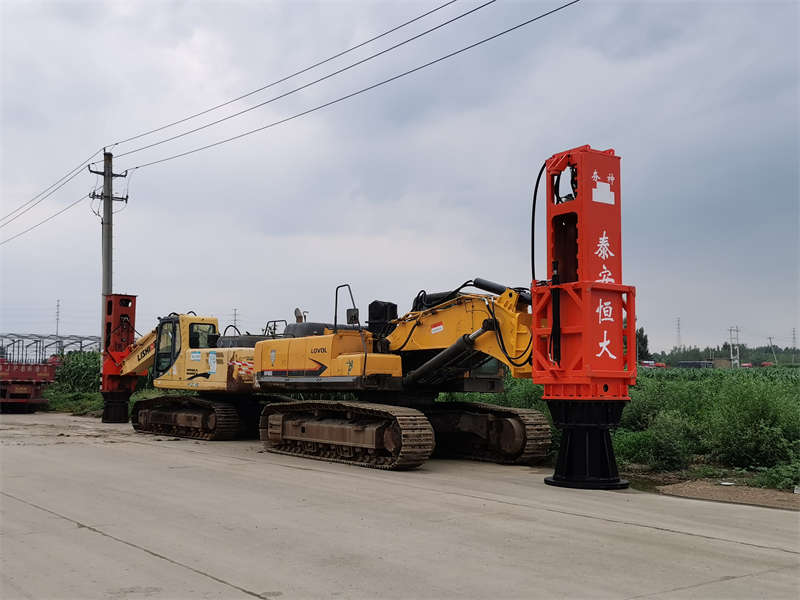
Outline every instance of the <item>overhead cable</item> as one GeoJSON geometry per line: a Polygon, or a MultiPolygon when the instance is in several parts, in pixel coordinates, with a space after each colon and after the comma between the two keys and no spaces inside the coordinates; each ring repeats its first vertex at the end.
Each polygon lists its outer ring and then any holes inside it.
{"type": "Polygon", "coordinates": [[[0,245],[3,245],[29,232],[65,212],[90,196],[88,192],[87,194],[46,218],[32,226],[22,231],[7,239],[0,241],[0,245]]]}
{"type": "Polygon", "coordinates": [[[351,52],[424,18],[456,2],[458,0],[449,0],[441,5],[373,37],[338,53],[270,83],[229,100],[194,114],[142,133],[127,138],[114,143],[112,146],[117,146],[166,129],[206,114],[226,106],[286,81],[351,52]]]}
{"type": "Polygon", "coordinates": [[[396,75],[351,93],[290,116],[221,140],[186,151],[131,167],[128,171],[147,167],[162,163],[186,156],[227,143],[231,142],[304,116],[367,92],[460,54],[495,39],[519,29],[581,1],[582,0],[573,0],[558,7],[476,42],[438,58],[396,75]]]}
{"type": "Polygon", "coordinates": [[[433,32],[496,2],[498,0],[488,0],[488,1],[431,28],[396,44],[310,82],[257,104],[216,120],[181,133],[116,155],[118,159],[186,136],[219,124],[257,109],[329,79],[407,44],[433,32]]]}
{"type": "Polygon", "coordinates": [[[50,195],[76,176],[96,155],[104,150],[101,148],[95,152],[76,167],[68,172],[68,173],[33,197],[16,208],[4,216],[0,217],[0,221],[4,221],[16,213],[19,213],[5,223],[0,224],[1,227],[14,220],[50,195]],[[43,194],[48,194],[43,198],[39,199],[43,194]],[[27,208],[23,208],[32,203],[34,204],[27,208]]]}
{"type": "MultiPolygon", "coordinates": [[[[374,89],[438,63],[446,60],[533,23],[581,1],[573,0],[497,33],[433,60],[381,81],[336,99],[291,116],[222,140],[167,157],[138,165],[129,169],[130,171],[166,162],[227,143],[304,116],[374,89]]],[[[65,212],[91,195],[87,194],[45,219],[5,240],[0,241],[1,246],[23,235],[65,212]]],[[[85,163],[79,167],[84,167],[85,163]]]]}
{"type": "MultiPolygon", "coordinates": [[[[163,130],[203,115],[243,99],[300,75],[349,53],[418,21],[453,4],[459,0],[450,0],[438,6],[347,49],[254,90],[248,92],[237,97],[189,116],[116,142],[107,147],[110,148],[163,130]]],[[[31,203],[35,202],[40,196],[46,193],[65,179],[70,180],[98,154],[105,149],[99,149],[76,167],[54,183],[29,200],[25,202],[9,213],[0,218],[0,222],[4,221],[31,203]]]]}

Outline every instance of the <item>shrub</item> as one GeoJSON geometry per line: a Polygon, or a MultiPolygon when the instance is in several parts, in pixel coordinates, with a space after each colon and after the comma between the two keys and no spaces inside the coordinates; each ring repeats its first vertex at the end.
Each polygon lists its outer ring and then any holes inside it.
{"type": "Polygon", "coordinates": [[[58,384],[54,384],[47,387],[43,395],[48,401],[48,410],[63,412],[68,412],[77,415],[84,415],[88,413],[102,410],[103,404],[102,395],[98,392],[74,392],[66,391],[63,385],[58,384]]]}
{"type": "Polygon", "coordinates": [[[642,431],[618,430],[613,434],[612,439],[616,455],[623,462],[645,464],[657,470],[674,470],[687,468],[692,455],[692,445],[689,434],[689,426],[687,418],[676,411],[662,411],[656,415],[650,428],[642,431]]]}
{"type": "Polygon", "coordinates": [[[789,382],[756,380],[756,378],[737,377],[723,382],[718,387],[715,400],[703,424],[702,441],[714,459],[726,465],[744,467],[768,467],[791,460],[797,453],[797,446],[800,439],[800,415],[795,387],[789,382]]]}
{"type": "Polygon", "coordinates": [[[762,468],[756,476],[746,482],[748,485],[756,487],[764,487],[788,490],[794,489],[794,487],[800,485],[800,460],[796,459],[789,463],[780,464],[770,468],[762,468]]]}
{"type": "Polygon", "coordinates": [[[652,445],[652,433],[646,430],[642,431],[632,431],[620,428],[613,432],[612,437],[613,445],[616,456],[620,462],[626,463],[649,464],[651,459],[650,449],[652,445]]]}
{"type": "Polygon", "coordinates": [[[652,467],[658,470],[672,470],[683,469],[687,467],[691,459],[693,446],[690,433],[690,426],[688,418],[675,410],[668,410],[659,413],[654,420],[649,430],[651,437],[651,445],[650,449],[651,459],[649,463],[652,467]]]}
{"type": "MultiPolygon", "coordinates": [[[[719,464],[736,467],[769,467],[789,461],[800,454],[800,375],[797,370],[779,368],[746,370],[678,369],[640,371],[638,383],[631,391],[631,401],[624,410],[621,425],[625,430],[637,432],[650,431],[655,437],[646,438],[663,445],[657,453],[652,446],[651,459],[664,465],[672,460],[660,461],[657,456],[680,457],[690,453],[706,454],[719,464]],[[673,412],[670,417],[660,418],[665,412],[673,412]],[[655,424],[661,419],[661,425],[654,431],[655,424]]],[[[615,437],[615,443],[629,445],[633,441],[624,435],[615,437]]],[[[640,453],[637,461],[655,466],[640,453]]],[[[627,456],[632,449],[624,446],[621,455],[627,456]]]]}

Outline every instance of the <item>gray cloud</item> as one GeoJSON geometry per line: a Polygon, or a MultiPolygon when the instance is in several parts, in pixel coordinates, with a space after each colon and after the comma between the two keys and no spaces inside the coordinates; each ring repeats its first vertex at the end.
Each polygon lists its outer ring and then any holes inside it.
{"type": "MultiPolygon", "coordinates": [[[[674,344],[674,318],[681,316],[684,343],[718,343],[734,323],[753,333],[747,343],[762,343],[765,332],[784,344],[798,320],[798,4],[668,3],[585,2],[467,54],[334,107],[220,148],[136,172],[130,184],[131,204],[116,219],[115,289],[140,294],[139,330],[152,324],[156,315],[190,308],[227,318],[235,305],[252,330],[300,305],[317,318],[331,318],[333,286],[351,280],[362,309],[373,298],[396,300],[406,310],[418,288],[446,289],[476,275],[524,286],[529,280],[529,216],[532,185],[541,162],[555,152],[586,143],[601,148],[614,147],[622,157],[625,282],[637,286],[639,318],[657,349],[674,344]]],[[[2,4],[2,201],[4,213],[39,191],[97,147],[223,101],[366,38],[429,7],[430,3],[6,3],[2,4]]],[[[55,299],[62,298],[62,331],[94,334],[99,290],[99,226],[85,205],[0,248],[2,265],[0,330],[52,331],[55,299]]],[[[206,132],[116,161],[122,169],[276,120],[421,63],[554,6],[543,2],[500,3],[370,64],[206,132]]],[[[2,238],[36,222],[88,191],[95,177],[83,176],[2,231],[2,238]]],[[[467,7],[458,3],[392,39],[399,40],[467,7]]],[[[259,101],[314,78],[316,71],[251,98],[259,101]]],[[[537,271],[544,273],[543,222],[539,223],[537,271]]]]}

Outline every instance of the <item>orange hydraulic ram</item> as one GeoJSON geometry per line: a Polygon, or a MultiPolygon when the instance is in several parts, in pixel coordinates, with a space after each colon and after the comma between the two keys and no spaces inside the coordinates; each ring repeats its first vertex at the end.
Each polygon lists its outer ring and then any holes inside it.
{"type": "Polygon", "coordinates": [[[553,155],[542,168],[546,175],[546,200],[548,281],[532,280],[532,376],[535,382],[544,385],[544,395],[556,426],[563,432],[555,473],[546,479],[547,484],[579,488],[614,489],[627,487],[628,482],[619,478],[609,430],[618,424],[625,402],[629,401],[628,388],[636,381],[635,288],[622,285],[622,259],[620,193],[620,159],[613,150],[597,151],[587,145],[553,155]]]}

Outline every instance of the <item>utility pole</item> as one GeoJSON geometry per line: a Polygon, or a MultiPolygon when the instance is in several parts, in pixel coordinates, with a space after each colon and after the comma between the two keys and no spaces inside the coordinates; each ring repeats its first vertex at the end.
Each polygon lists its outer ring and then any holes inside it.
{"type": "Polygon", "coordinates": [[[796,353],[797,349],[796,332],[796,328],[792,328],[792,364],[796,364],[796,353]]]}
{"type": "Polygon", "coordinates": [[[774,349],[773,341],[773,337],[769,335],[768,339],[770,343],[770,348],[772,352],[775,364],[777,365],[778,364],[778,360],[774,349]]]}
{"type": "Polygon", "coordinates": [[[237,308],[233,308],[233,326],[235,327],[237,326],[237,322],[238,310],[237,308]]]}
{"type": "Polygon", "coordinates": [[[127,171],[120,174],[113,173],[113,154],[104,151],[103,158],[103,171],[96,171],[88,167],[91,173],[103,176],[103,193],[99,196],[93,191],[90,196],[93,199],[98,198],[102,199],[103,209],[101,225],[102,233],[101,239],[102,259],[101,315],[101,353],[105,350],[106,345],[104,324],[105,320],[105,296],[111,294],[113,289],[112,264],[113,216],[113,201],[122,201],[127,202],[127,198],[113,196],[113,178],[118,177],[126,177],[127,171]]]}
{"type": "Polygon", "coordinates": [[[56,329],[55,333],[57,337],[59,334],[60,308],[60,299],[57,299],[56,312],[56,329]]]}
{"type": "Polygon", "coordinates": [[[682,346],[681,334],[680,323],[680,317],[676,317],[676,339],[677,341],[676,348],[680,349],[682,346]]]}
{"type": "Polygon", "coordinates": [[[730,352],[731,368],[737,368],[740,366],[739,345],[739,330],[738,326],[729,328],[730,342],[730,352]]]}

